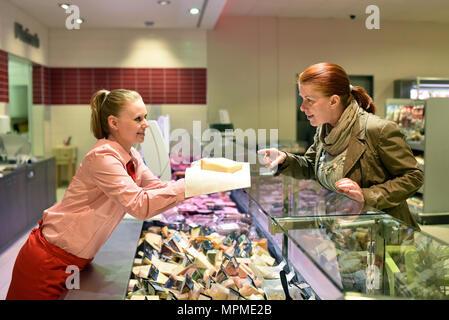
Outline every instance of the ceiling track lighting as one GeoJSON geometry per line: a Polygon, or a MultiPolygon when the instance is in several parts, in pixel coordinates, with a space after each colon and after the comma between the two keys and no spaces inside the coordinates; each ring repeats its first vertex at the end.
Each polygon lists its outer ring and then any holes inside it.
{"type": "Polygon", "coordinates": [[[195,15],[196,15],[201,11],[197,8],[192,8],[189,10],[190,14],[195,15]]]}

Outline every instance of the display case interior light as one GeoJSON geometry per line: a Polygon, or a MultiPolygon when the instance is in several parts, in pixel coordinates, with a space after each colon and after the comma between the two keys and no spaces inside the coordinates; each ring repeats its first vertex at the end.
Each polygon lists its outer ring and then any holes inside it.
{"type": "Polygon", "coordinates": [[[201,11],[197,8],[192,8],[189,10],[190,14],[195,15],[199,13],[201,11]]]}
{"type": "Polygon", "coordinates": [[[410,98],[413,99],[418,99],[439,98],[449,98],[449,87],[433,88],[424,88],[420,87],[419,92],[419,97],[418,95],[418,91],[416,88],[410,90],[410,98]]]}
{"type": "MultiPolygon", "coordinates": [[[[442,84],[444,83],[436,84],[426,83],[422,83],[418,86],[421,88],[448,88],[449,90],[449,84],[442,84]]],[[[417,89],[417,85],[414,85],[413,88],[417,89]]]]}

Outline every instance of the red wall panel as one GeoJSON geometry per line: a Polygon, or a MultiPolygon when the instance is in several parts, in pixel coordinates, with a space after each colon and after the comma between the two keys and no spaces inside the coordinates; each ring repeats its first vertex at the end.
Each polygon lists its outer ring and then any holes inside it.
{"type": "Polygon", "coordinates": [[[4,51],[0,50],[0,102],[9,102],[9,97],[8,78],[8,53],[4,51]]]}
{"type": "MultiPolygon", "coordinates": [[[[184,68],[96,68],[48,68],[43,66],[33,65],[33,104],[89,104],[92,96],[97,90],[104,89],[111,90],[121,88],[139,91],[145,103],[154,104],[206,104],[206,69],[184,68]]],[[[0,82],[2,75],[0,70],[0,82]]]]}

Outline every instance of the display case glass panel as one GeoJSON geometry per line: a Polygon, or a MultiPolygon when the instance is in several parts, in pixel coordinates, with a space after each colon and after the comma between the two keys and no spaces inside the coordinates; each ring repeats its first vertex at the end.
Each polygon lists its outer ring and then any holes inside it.
{"type": "Polygon", "coordinates": [[[392,217],[376,209],[367,207],[362,208],[354,201],[342,195],[327,191],[314,181],[306,180],[298,180],[282,176],[254,175],[252,187],[248,192],[249,201],[253,203],[250,212],[253,216],[265,215],[268,229],[276,240],[282,237],[282,245],[283,258],[292,264],[295,269],[312,287],[321,299],[359,298],[390,299],[449,299],[449,245],[392,217]]]}

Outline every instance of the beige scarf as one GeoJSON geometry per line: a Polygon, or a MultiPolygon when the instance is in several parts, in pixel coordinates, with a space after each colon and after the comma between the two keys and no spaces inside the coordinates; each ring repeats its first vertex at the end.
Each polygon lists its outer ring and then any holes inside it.
{"type": "Polygon", "coordinates": [[[335,127],[332,128],[329,124],[325,124],[321,126],[320,131],[319,137],[320,141],[323,145],[324,150],[331,155],[335,156],[341,153],[347,148],[349,141],[352,129],[354,125],[357,118],[358,109],[359,107],[355,99],[352,99],[352,101],[346,108],[340,117],[335,127]]]}

